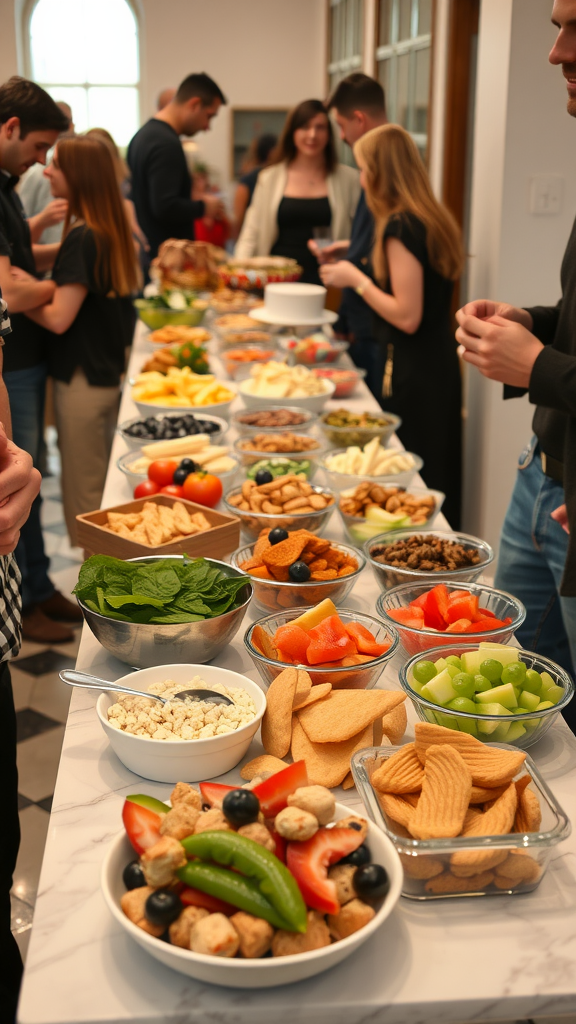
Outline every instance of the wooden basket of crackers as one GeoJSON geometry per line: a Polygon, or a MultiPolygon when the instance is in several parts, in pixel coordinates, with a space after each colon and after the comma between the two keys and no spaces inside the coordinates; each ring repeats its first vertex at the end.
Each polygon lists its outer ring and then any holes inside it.
{"type": "Polygon", "coordinates": [[[133,558],[140,555],[185,553],[195,557],[203,556],[222,559],[238,546],[240,526],[237,518],[183,499],[176,499],[168,495],[157,494],[151,497],[138,499],[107,509],[102,509],[77,516],[78,544],[91,554],[104,554],[123,559],[133,558]]]}
{"type": "Polygon", "coordinates": [[[370,817],[386,832],[400,854],[405,876],[402,895],[418,900],[468,896],[527,893],[535,889],[543,877],[554,847],[571,833],[570,822],[543,779],[531,758],[523,751],[506,744],[485,744],[468,734],[417,721],[414,741],[401,746],[375,747],[354,753],[351,764],[353,777],[370,817]]]}

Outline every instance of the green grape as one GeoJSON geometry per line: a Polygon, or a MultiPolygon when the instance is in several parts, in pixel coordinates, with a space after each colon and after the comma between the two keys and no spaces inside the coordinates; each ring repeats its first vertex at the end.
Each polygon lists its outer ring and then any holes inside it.
{"type": "Polygon", "coordinates": [[[539,673],[532,669],[528,669],[522,685],[524,690],[536,694],[540,694],[542,687],[542,679],[539,673]]]}
{"type": "Polygon", "coordinates": [[[465,672],[461,672],[452,678],[452,685],[459,697],[466,698],[472,698],[475,691],[474,684],[474,677],[470,674],[465,672]]]}
{"type": "Polygon", "coordinates": [[[473,701],[464,696],[459,696],[446,704],[447,708],[460,712],[464,712],[472,714],[478,714],[478,707],[473,701]]]}
{"type": "Polygon", "coordinates": [[[522,662],[518,662],[514,663],[511,663],[503,668],[501,678],[502,684],[511,683],[515,687],[522,688],[522,685],[526,677],[526,665],[522,662]]]}
{"type": "Polygon", "coordinates": [[[437,673],[436,668],[433,662],[425,660],[423,660],[416,663],[412,668],[413,675],[416,681],[421,684],[425,684],[431,680],[437,673]]]}
{"type": "Polygon", "coordinates": [[[446,663],[455,667],[461,672],[462,666],[461,661],[459,657],[452,655],[445,658],[446,663]]]}
{"type": "Polygon", "coordinates": [[[480,673],[492,683],[499,681],[501,677],[503,669],[502,664],[494,659],[488,658],[483,661],[480,665],[480,673]]]}
{"type": "Polygon", "coordinates": [[[481,692],[489,690],[492,688],[491,684],[487,678],[483,675],[478,673],[474,675],[474,686],[475,692],[481,692]]]}

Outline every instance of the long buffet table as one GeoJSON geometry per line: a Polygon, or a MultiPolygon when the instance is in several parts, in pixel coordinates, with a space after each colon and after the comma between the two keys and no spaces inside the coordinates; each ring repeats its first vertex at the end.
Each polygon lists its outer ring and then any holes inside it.
{"type": "MultiPolygon", "coordinates": [[[[110,749],[95,715],[96,694],[77,689],[72,697],[54,799],[19,1012],[19,1024],[162,1024],[312,1024],[401,1024],[512,1019],[576,1014],[576,833],[554,850],[550,868],[534,894],[412,903],[404,898],[370,942],[336,968],[305,982],[274,989],[248,991],[203,985],[176,973],[147,956],[112,920],[100,892],[100,870],[106,849],[121,827],[120,813],[125,794],[143,789],[164,800],[171,787],[142,780],[124,767],[110,749]]],[[[570,819],[576,822],[576,739],[561,721],[530,752],[570,819]]],[[[126,666],[107,654],[84,625],[77,666],[112,681],[125,673],[126,666]]],[[[249,611],[239,633],[216,661],[221,666],[259,679],[242,642],[244,630],[258,613],[249,611]]],[[[118,435],[114,443],[102,506],[110,506],[131,498],[128,484],[115,463],[126,447],[118,435]]],[[[368,612],[373,611],[379,589],[368,568],[358,581],[347,605],[368,612]]],[[[138,372],[151,347],[138,327],[128,375],[138,372]]],[[[344,404],[359,411],[377,406],[363,384],[355,397],[344,404]]],[[[379,681],[382,687],[398,689],[397,664],[392,661],[379,681]]],[[[137,414],[127,386],[123,394],[120,421],[137,414]]],[[[342,525],[336,512],[325,534],[334,540],[343,540],[342,525]]],[[[338,792],[337,799],[360,811],[357,792],[338,792]]],[[[235,785],[241,780],[236,769],[221,780],[235,785]]],[[[249,758],[263,752],[259,740],[251,746],[249,758]]],[[[409,735],[415,716],[409,707],[409,735]]]]}

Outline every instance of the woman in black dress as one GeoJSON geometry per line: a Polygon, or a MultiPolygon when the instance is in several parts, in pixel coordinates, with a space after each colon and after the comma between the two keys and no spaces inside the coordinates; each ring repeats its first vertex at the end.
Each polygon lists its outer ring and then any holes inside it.
{"type": "Polygon", "coordinates": [[[322,282],[339,287],[354,287],[375,313],[376,338],[385,349],[386,365],[382,386],[381,407],[403,418],[398,434],[406,448],[424,459],[423,476],[428,486],[446,493],[445,513],[454,529],[460,525],[461,481],[461,375],[450,311],[453,283],[462,271],[463,253],[459,228],[448,210],[436,200],[418,150],[408,133],[398,125],[386,125],[369,131],[353,147],[368,205],[375,218],[376,227],[372,261],[374,280],[346,260],[321,267],[322,282]]]}

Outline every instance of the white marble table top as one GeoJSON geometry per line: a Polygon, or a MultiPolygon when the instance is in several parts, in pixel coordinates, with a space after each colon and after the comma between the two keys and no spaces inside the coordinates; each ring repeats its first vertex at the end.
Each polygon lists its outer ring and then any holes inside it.
{"type": "MultiPolygon", "coordinates": [[[[537,891],[526,895],[413,903],[404,898],[371,941],[336,968],[311,980],[277,989],[245,991],[204,985],[177,974],[148,956],[113,921],[101,897],[99,877],[104,854],[121,827],[120,816],[124,795],[141,789],[165,800],[171,787],[142,780],[127,770],[111,751],[94,713],[96,695],[77,689],[72,698],[53,806],[19,1011],[19,1024],[270,1024],[415,1024],[510,1019],[576,1013],[576,834],[555,849],[548,871],[537,891]]],[[[576,740],[562,722],[529,750],[569,818],[576,820],[576,740]]],[[[85,626],[77,666],[113,680],[126,673],[126,666],[108,655],[85,626]]],[[[129,486],[114,464],[125,448],[122,438],[116,436],[102,506],[109,506],[131,498],[129,486]]],[[[241,640],[251,617],[249,613],[238,635],[218,659],[218,664],[259,679],[241,640]]],[[[348,606],[372,613],[379,589],[368,569],[356,584],[348,606]]],[[[137,372],[150,345],[138,329],[129,372],[137,372]]],[[[398,689],[397,666],[392,662],[378,685],[398,689]]],[[[359,409],[376,405],[365,388],[347,406],[359,409]]],[[[121,421],[136,414],[127,389],[122,398],[121,421]]],[[[342,528],[336,512],[326,532],[333,540],[342,539],[342,528]]],[[[338,793],[337,799],[360,809],[356,790],[338,793]]],[[[234,784],[240,779],[237,769],[223,779],[234,784]]],[[[249,758],[263,751],[258,740],[250,749],[249,758]]],[[[409,708],[409,733],[414,719],[409,708]]]]}

